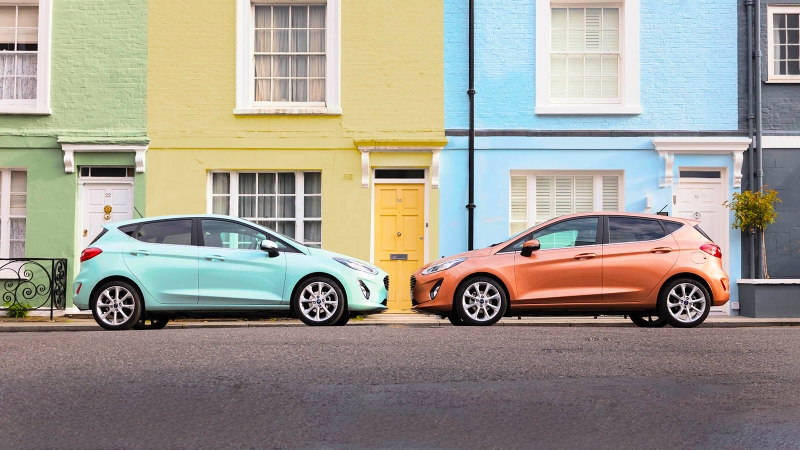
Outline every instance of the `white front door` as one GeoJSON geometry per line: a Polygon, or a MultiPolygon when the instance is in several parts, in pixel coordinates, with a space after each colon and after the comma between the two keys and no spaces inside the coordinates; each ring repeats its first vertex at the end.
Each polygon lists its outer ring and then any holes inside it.
{"type": "MultiPolygon", "coordinates": [[[[727,209],[722,205],[725,200],[725,195],[722,183],[722,178],[680,178],[679,187],[674,214],[678,217],[700,221],[700,226],[703,230],[721,249],[723,256],[723,268],[728,272],[728,242],[729,236],[727,228],[727,209]]],[[[727,306],[712,307],[712,311],[727,311],[727,306]]]]}
{"type": "Polygon", "coordinates": [[[129,183],[84,183],[81,188],[82,210],[82,221],[80,230],[81,248],[86,248],[93,239],[101,232],[103,225],[126,220],[133,219],[133,185],[129,183]]]}

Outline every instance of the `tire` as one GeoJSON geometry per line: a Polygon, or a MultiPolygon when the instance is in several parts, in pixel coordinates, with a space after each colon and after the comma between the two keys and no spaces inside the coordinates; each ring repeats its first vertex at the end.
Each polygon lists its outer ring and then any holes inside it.
{"type": "Polygon", "coordinates": [[[691,328],[700,325],[707,317],[710,311],[712,299],[707,289],[698,281],[688,278],[682,278],[671,281],[665,285],[660,292],[657,306],[659,315],[671,326],[679,328],[691,328]]]}
{"type": "Polygon", "coordinates": [[[478,276],[467,279],[457,290],[455,299],[454,310],[465,326],[489,326],[494,324],[504,316],[508,303],[503,287],[494,279],[484,276],[478,276]]]}
{"type": "Polygon", "coordinates": [[[344,326],[348,323],[350,319],[350,315],[349,312],[345,311],[342,315],[340,319],[333,324],[335,326],[344,326]]]}
{"type": "Polygon", "coordinates": [[[292,302],[295,313],[302,322],[310,326],[328,326],[335,325],[341,318],[343,314],[347,314],[344,293],[338,282],[328,277],[320,276],[308,279],[299,285],[295,292],[292,302]]]}
{"type": "Polygon", "coordinates": [[[165,328],[169,321],[169,318],[140,318],[138,322],[132,327],[135,330],[157,330],[165,328]]]}
{"type": "Polygon", "coordinates": [[[90,302],[90,306],[95,321],[103,328],[107,330],[129,330],[138,324],[142,311],[142,301],[138,291],[135,287],[124,281],[118,280],[103,284],[96,292],[90,302]]]}
{"type": "Polygon", "coordinates": [[[657,315],[629,315],[630,320],[638,327],[647,328],[659,328],[663,327],[667,325],[667,321],[661,318],[657,315]]]}
{"type": "Polygon", "coordinates": [[[457,313],[454,312],[448,315],[447,314],[447,318],[452,325],[457,326],[463,326],[465,325],[463,321],[457,313]]]}

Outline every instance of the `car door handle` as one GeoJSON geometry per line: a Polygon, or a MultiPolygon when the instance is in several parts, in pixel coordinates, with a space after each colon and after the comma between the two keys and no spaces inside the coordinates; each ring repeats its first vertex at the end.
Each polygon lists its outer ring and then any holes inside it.
{"type": "Polygon", "coordinates": [[[597,255],[594,253],[584,253],[573,256],[575,257],[573,258],[577,260],[586,259],[592,259],[596,257],[597,255]]]}
{"type": "Polygon", "coordinates": [[[669,253],[673,250],[671,248],[667,247],[658,247],[650,250],[651,253],[660,253],[658,254],[665,253],[669,253]]]}
{"type": "Polygon", "coordinates": [[[206,254],[205,259],[211,261],[215,260],[224,261],[227,259],[223,256],[219,255],[207,255],[206,254]]]}
{"type": "Polygon", "coordinates": [[[130,251],[130,254],[137,256],[141,255],[143,256],[147,256],[151,255],[151,252],[144,250],[133,250],[135,251],[130,251]]]}

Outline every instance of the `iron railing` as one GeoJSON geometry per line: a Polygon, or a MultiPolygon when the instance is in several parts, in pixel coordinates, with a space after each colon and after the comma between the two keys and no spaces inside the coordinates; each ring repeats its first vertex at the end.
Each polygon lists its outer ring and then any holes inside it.
{"type": "Polygon", "coordinates": [[[54,310],[62,310],[66,308],[67,268],[67,259],[21,258],[12,258],[8,259],[0,259],[0,310],[8,310],[15,307],[30,310],[46,308],[49,302],[50,317],[52,321],[54,310]]]}

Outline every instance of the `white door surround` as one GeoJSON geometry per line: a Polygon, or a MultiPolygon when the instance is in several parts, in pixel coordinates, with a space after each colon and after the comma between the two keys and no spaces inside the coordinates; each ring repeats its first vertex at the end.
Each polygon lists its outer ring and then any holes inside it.
{"type": "Polygon", "coordinates": [[[732,185],[736,188],[741,187],[743,154],[749,147],[751,140],[745,137],[729,137],[725,138],[709,137],[672,137],[652,139],[652,142],[660,158],[664,161],[665,169],[659,181],[659,187],[669,187],[673,185],[674,171],[673,173],[674,154],[714,155],[720,155],[731,154],[733,161],[732,185]]]}
{"type": "MultiPolygon", "coordinates": [[[[720,178],[679,178],[679,184],[675,198],[673,215],[677,217],[700,221],[700,226],[712,240],[720,246],[723,256],[722,261],[724,270],[729,273],[730,253],[729,255],[730,230],[728,216],[728,210],[722,204],[728,197],[725,179],[726,171],[722,169],[702,169],[722,172],[720,178]]],[[[712,311],[727,312],[728,305],[720,307],[712,307],[712,311]]],[[[682,167],[681,170],[697,170],[699,169],[682,167]]]]}
{"type": "Polygon", "coordinates": [[[134,218],[134,183],[132,179],[120,178],[113,179],[91,179],[81,180],[79,188],[80,220],[78,235],[81,250],[87,247],[92,240],[99,234],[104,225],[134,218]]]}
{"type": "Polygon", "coordinates": [[[119,145],[97,144],[74,144],[60,143],[64,154],[63,161],[65,169],[65,173],[75,173],[75,165],[74,154],[77,152],[110,153],[135,153],[135,161],[136,173],[145,173],[145,158],[149,145],[119,145]]]}

